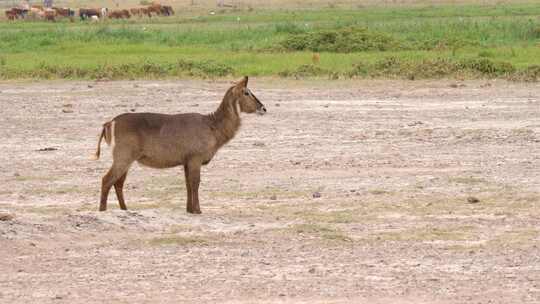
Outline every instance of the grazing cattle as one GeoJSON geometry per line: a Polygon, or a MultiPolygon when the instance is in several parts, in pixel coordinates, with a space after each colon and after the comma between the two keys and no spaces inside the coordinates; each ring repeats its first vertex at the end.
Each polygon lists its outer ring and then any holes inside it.
{"type": "Polygon", "coordinates": [[[122,12],[118,10],[113,10],[115,11],[111,11],[108,15],[109,18],[114,19],[118,19],[122,18],[122,12]]]}
{"type": "Polygon", "coordinates": [[[41,9],[38,7],[31,7],[28,14],[31,19],[44,19],[45,17],[45,12],[41,9]]]}
{"type": "Polygon", "coordinates": [[[130,11],[131,15],[135,16],[139,16],[140,17],[142,13],[141,14],[141,9],[139,8],[131,8],[130,11]]]}
{"type": "Polygon", "coordinates": [[[79,8],[79,16],[81,20],[85,20],[89,18],[92,18],[92,16],[99,16],[100,12],[96,9],[79,8]]]}
{"type": "Polygon", "coordinates": [[[131,14],[130,13],[127,9],[124,9],[122,10],[124,18],[128,18],[127,19],[131,18],[131,14]]]}
{"type": "Polygon", "coordinates": [[[70,18],[75,16],[75,11],[71,9],[67,8],[65,8],[53,7],[52,10],[53,8],[56,12],[57,16],[65,17],[69,17],[70,18]]]}
{"type": "Polygon", "coordinates": [[[124,9],[125,10],[118,10],[112,11],[108,14],[109,18],[118,19],[126,18],[130,18],[131,16],[131,15],[128,10],[124,9]]]}
{"type": "Polygon", "coordinates": [[[10,20],[20,19],[24,19],[28,14],[29,10],[27,9],[15,8],[15,7],[5,11],[6,17],[10,20]]]}
{"type": "Polygon", "coordinates": [[[166,5],[161,7],[161,15],[166,16],[170,16],[174,15],[174,11],[172,7],[173,6],[168,6],[166,5]]]}
{"type": "Polygon", "coordinates": [[[94,9],[80,8],[79,11],[79,15],[81,20],[85,20],[89,18],[93,20],[95,15],[98,19],[101,18],[105,18],[107,15],[108,9],[106,8],[94,9]]]}
{"type": "Polygon", "coordinates": [[[108,8],[101,8],[101,13],[100,17],[104,19],[105,18],[107,17],[108,13],[108,8]]]}
{"type": "Polygon", "coordinates": [[[149,17],[150,18],[152,17],[151,12],[148,8],[140,8],[141,14],[141,15],[145,15],[149,17]]]}
{"type": "Polygon", "coordinates": [[[162,13],[162,8],[161,4],[155,3],[154,3],[147,7],[149,13],[155,13],[157,15],[161,15],[162,13]]]}
{"type": "Polygon", "coordinates": [[[43,17],[45,20],[55,22],[56,15],[56,11],[52,9],[48,8],[43,11],[43,17]]]}
{"type": "Polygon", "coordinates": [[[5,14],[8,20],[13,20],[18,19],[18,15],[10,9],[11,10],[7,10],[6,9],[5,14]]]}

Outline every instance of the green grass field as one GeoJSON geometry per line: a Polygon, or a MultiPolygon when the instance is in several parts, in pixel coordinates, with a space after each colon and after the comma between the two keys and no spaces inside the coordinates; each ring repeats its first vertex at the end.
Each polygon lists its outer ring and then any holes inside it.
{"type": "Polygon", "coordinates": [[[34,21],[0,22],[0,79],[38,78],[129,79],[140,78],[201,77],[235,77],[241,75],[293,77],[322,77],[337,78],[360,77],[405,78],[409,79],[450,77],[469,78],[490,78],[495,77],[532,81],[540,79],[540,4],[507,4],[503,5],[436,6],[422,7],[372,7],[355,9],[273,10],[222,11],[214,15],[186,13],[167,18],[135,19],[124,21],[108,21],[97,24],[65,21],[50,23],[34,21]],[[313,52],[320,53],[320,63],[312,63],[313,52]]]}

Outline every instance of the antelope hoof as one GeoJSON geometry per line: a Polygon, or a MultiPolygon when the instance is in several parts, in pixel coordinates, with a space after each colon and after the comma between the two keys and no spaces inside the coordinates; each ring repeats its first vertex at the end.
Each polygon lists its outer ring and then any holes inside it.
{"type": "Polygon", "coordinates": [[[199,210],[187,210],[188,213],[193,214],[200,214],[203,213],[199,210]]]}
{"type": "Polygon", "coordinates": [[[106,211],[106,207],[100,206],[99,209],[99,211],[106,211]]]}

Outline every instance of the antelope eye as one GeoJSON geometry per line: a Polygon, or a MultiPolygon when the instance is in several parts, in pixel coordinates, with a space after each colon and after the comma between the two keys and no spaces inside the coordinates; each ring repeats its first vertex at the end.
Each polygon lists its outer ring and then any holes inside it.
{"type": "Polygon", "coordinates": [[[249,92],[245,91],[247,92],[244,92],[245,97],[246,96],[249,96],[249,92]]]}

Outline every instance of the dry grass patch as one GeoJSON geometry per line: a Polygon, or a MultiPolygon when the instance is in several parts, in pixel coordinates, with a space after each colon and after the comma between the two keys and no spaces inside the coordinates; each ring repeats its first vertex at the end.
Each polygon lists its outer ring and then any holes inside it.
{"type": "Polygon", "coordinates": [[[474,185],[486,183],[488,182],[486,180],[482,178],[472,177],[473,176],[465,177],[461,177],[457,176],[459,177],[450,177],[449,180],[450,183],[462,184],[469,185],[474,185]]]}
{"type": "Polygon", "coordinates": [[[329,241],[346,242],[352,242],[352,239],[339,229],[332,227],[315,223],[305,223],[303,224],[298,224],[290,226],[288,229],[296,234],[305,235],[310,237],[314,237],[329,241]]]}
{"type": "Polygon", "coordinates": [[[147,241],[147,244],[154,246],[199,246],[208,245],[210,242],[210,240],[203,236],[192,236],[170,235],[162,236],[153,238],[147,241]]]}
{"type": "Polygon", "coordinates": [[[371,189],[373,190],[369,190],[368,192],[373,195],[380,195],[391,194],[391,192],[386,190],[380,189],[371,189]]]}
{"type": "Polygon", "coordinates": [[[540,231],[536,229],[530,228],[524,229],[518,229],[504,232],[498,235],[494,238],[490,240],[486,243],[486,247],[495,247],[499,248],[507,246],[514,247],[520,247],[526,245],[532,245],[540,243],[540,231]]]}
{"type": "Polygon", "coordinates": [[[355,209],[356,210],[322,211],[298,211],[293,214],[309,222],[318,222],[338,224],[343,224],[359,222],[360,221],[361,213],[360,211],[355,209]]]}
{"type": "Polygon", "coordinates": [[[434,227],[412,228],[396,231],[386,232],[382,232],[372,235],[376,240],[393,241],[465,241],[473,239],[475,235],[474,232],[474,227],[470,226],[458,226],[456,227],[434,227]]]}

